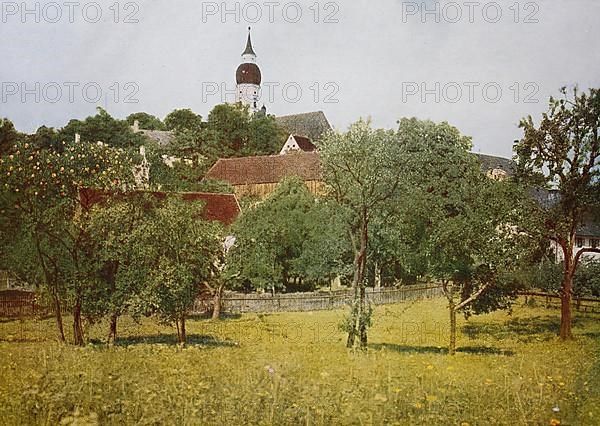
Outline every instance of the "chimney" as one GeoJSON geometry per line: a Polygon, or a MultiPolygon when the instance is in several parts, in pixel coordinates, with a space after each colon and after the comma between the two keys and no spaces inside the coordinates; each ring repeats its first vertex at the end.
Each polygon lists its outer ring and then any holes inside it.
{"type": "Polygon", "coordinates": [[[75,136],[75,141],[76,145],[78,143],[80,143],[80,134],[76,133],[75,136]]]}
{"type": "Polygon", "coordinates": [[[134,133],[139,133],[140,131],[139,124],[139,120],[135,120],[133,125],[132,128],[134,133]]]}

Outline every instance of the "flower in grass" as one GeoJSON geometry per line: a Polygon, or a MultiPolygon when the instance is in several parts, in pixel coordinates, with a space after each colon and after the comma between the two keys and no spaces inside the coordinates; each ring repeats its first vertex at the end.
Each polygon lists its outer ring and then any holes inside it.
{"type": "Polygon", "coordinates": [[[550,421],[550,425],[553,426],[559,426],[561,423],[562,422],[558,419],[552,418],[550,421]]]}
{"type": "Polygon", "coordinates": [[[555,414],[556,413],[560,412],[560,408],[557,406],[556,406],[552,408],[552,410],[555,414]]]}
{"type": "Polygon", "coordinates": [[[423,404],[419,402],[416,402],[412,404],[414,408],[418,409],[422,409],[423,408],[423,404]]]}
{"type": "Polygon", "coordinates": [[[275,369],[274,368],[270,366],[266,366],[265,369],[269,374],[273,375],[275,373],[275,369]]]}
{"type": "Polygon", "coordinates": [[[438,400],[438,397],[435,395],[428,395],[430,394],[426,395],[426,400],[429,402],[434,402],[438,400]]]}

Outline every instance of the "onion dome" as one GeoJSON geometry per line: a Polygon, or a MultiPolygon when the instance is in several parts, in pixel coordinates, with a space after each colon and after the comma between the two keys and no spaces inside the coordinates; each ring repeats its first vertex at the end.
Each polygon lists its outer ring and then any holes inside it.
{"type": "Polygon", "coordinates": [[[236,72],[236,78],[237,84],[250,84],[261,85],[261,72],[258,66],[254,63],[242,63],[238,68],[236,72]]]}

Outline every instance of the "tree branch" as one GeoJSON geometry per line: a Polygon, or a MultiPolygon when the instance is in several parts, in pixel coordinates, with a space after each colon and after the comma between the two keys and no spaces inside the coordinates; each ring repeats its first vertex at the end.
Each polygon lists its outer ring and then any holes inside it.
{"type": "Polygon", "coordinates": [[[582,255],[586,253],[600,253],[600,248],[581,248],[576,254],[574,260],[574,266],[576,267],[582,255]]]}
{"type": "Polygon", "coordinates": [[[490,286],[489,284],[485,284],[474,294],[462,302],[457,305],[455,309],[458,310],[462,309],[464,307],[475,300],[490,286]]]}

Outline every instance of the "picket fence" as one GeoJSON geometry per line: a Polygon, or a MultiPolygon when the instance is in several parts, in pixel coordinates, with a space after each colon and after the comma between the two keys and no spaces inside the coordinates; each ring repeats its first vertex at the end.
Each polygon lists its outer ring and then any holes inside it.
{"type": "MultiPolygon", "coordinates": [[[[353,296],[351,290],[317,293],[271,294],[254,294],[226,293],[222,299],[222,312],[231,314],[252,313],[301,312],[327,310],[343,308],[349,304],[353,296]]],[[[435,285],[409,286],[391,289],[367,289],[366,295],[368,301],[375,305],[391,304],[400,302],[433,298],[442,295],[442,287],[435,285]]],[[[192,313],[200,315],[212,310],[212,300],[208,299],[197,300],[192,313]]]]}

